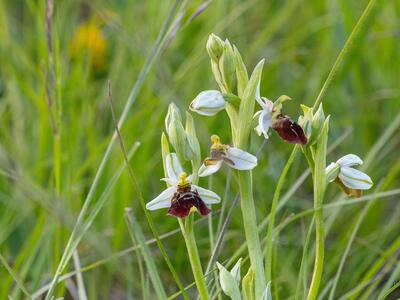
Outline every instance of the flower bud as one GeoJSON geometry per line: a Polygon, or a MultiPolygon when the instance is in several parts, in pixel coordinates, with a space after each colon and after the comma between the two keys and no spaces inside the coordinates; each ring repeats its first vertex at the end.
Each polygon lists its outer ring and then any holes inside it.
{"type": "Polygon", "coordinates": [[[192,154],[187,138],[185,130],[183,126],[181,116],[178,108],[173,102],[169,106],[167,115],[165,121],[166,131],[168,135],[170,142],[174,148],[178,156],[181,161],[188,160],[192,159],[192,154]]]}
{"type": "Polygon", "coordinates": [[[232,92],[234,85],[236,77],[236,60],[234,52],[232,46],[229,41],[230,40],[226,40],[223,49],[223,53],[219,61],[219,68],[222,79],[227,92],[232,92]]]}
{"type": "Polygon", "coordinates": [[[224,43],[219,37],[212,33],[209,37],[206,46],[206,48],[210,58],[213,62],[218,63],[220,58],[221,58],[223,51],[224,43]]]}
{"type": "Polygon", "coordinates": [[[208,90],[200,93],[198,95],[190,104],[190,110],[194,111],[201,115],[208,116],[212,116],[216,114],[225,108],[225,101],[222,93],[216,90],[208,90]]]}
{"type": "Polygon", "coordinates": [[[318,109],[316,113],[313,115],[311,125],[312,129],[311,130],[311,134],[309,139],[310,141],[310,143],[312,143],[317,140],[320,135],[321,131],[325,121],[325,116],[323,111],[322,104],[321,104],[318,109]]]}

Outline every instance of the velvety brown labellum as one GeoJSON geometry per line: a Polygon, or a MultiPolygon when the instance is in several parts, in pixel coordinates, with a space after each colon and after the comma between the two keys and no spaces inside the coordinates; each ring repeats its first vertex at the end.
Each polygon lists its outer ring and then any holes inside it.
{"type": "Polygon", "coordinates": [[[273,123],[272,127],[279,135],[282,139],[290,143],[298,144],[302,144],[303,145],[307,144],[307,138],[301,126],[295,122],[294,122],[287,116],[279,116],[275,122],[273,123]]]}
{"type": "Polygon", "coordinates": [[[191,211],[192,207],[196,208],[200,215],[205,216],[209,214],[211,210],[208,208],[201,198],[197,191],[178,191],[173,196],[171,200],[171,205],[168,211],[168,215],[169,215],[181,218],[187,217],[191,211]]]}

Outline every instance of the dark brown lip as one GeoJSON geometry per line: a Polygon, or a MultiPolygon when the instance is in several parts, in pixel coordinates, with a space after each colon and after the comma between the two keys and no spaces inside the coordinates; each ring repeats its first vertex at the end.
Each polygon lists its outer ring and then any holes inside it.
{"type": "Polygon", "coordinates": [[[171,205],[168,211],[168,215],[180,218],[184,218],[188,216],[192,208],[195,207],[200,215],[204,216],[208,215],[211,211],[206,205],[199,195],[197,191],[190,191],[190,187],[189,190],[185,189],[185,191],[179,191],[174,194],[171,200],[171,205]]]}
{"type": "Polygon", "coordinates": [[[272,127],[278,134],[282,139],[289,143],[305,145],[308,141],[303,129],[302,128],[299,124],[293,121],[292,121],[290,117],[281,115],[282,116],[278,116],[277,120],[273,123],[272,127]]]}

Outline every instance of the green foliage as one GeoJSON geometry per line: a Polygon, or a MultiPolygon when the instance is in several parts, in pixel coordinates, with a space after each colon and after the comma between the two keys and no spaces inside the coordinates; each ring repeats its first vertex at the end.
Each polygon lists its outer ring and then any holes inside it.
{"type": "MultiPolygon", "coordinates": [[[[313,105],[339,53],[368,2],[362,1],[184,1],[97,1],[92,2],[70,1],[54,1],[52,28],[53,56],[49,57],[45,24],[45,1],[0,1],[0,258],[0,299],[25,299],[28,292],[33,298],[45,294],[55,273],[115,130],[108,101],[108,79],[113,87],[113,97],[117,118],[123,117],[121,131],[139,187],[147,202],[164,189],[160,140],[169,103],[174,101],[182,113],[201,90],[217,88],[205,46],[210,32],[226,38],[239,49],[250,71],[264,57],[261,94],[273,100],[285,93],[294,100],[285,104],[285,114],[300,116],[299,104],[313,105]],[[72,49],[78,27],[89,20],[102,33],[81,44],[77,56],[72,49]],[[130,109],[124,110],[127,98],[130,109]],[[103,38],[106,46],[102,51],[103,38]]],[[[400,50],[398,35],[400,6],[397,1],[378,1],[340,65],[329,87],[323,91],[325,115],[331,114],[327,161],[335,161],[345,153],[356,153],[365,158],[364,168],[375,182],[377,189],[366,192],[366,197],[354,200],[345,200],[336,187],[328,186],[324,197],[325,251],[323,274],[319,288],[321,295],[350,299],[374,299],[396,293],[394,285],[399,279],[398,250],[400,246],[399,165],[400,92],[399,88],[400,50]],[[372,202],[365,213],[362,209],[372,202]]],[[[142,247],[133,245],[124,218],[124,207],[131,207],[142,230],[166,293],[178,297],[181,292],[155,242],[139,202],[138,194],[126,169],[120,147],[117,142],[111,148],[90,197],[90,204],[78,227],[76,247],[81,266],[68,259],[55,292],[56,297],[79,292],[71,283],[80,274],[89,299],[155,297],[152,280],[138,271],[146,265],[142,247]]],[[[304,299],[311,280],[315,243],[311,233],[313,207],[312,184],[305,159],[297,153],[283,181],[276,209],[274,235],[271,277],[272,296],[279,292],[280,299],[304,299]]],[[[290,155],[292,146],[281,142],[273,132],[259,157],[259,167],[253,171],[254,192],[261,240],[267,235],[268,216],[279,177],[290,155]]],[[[183,239],[177,221],[160,211],[150,212],[168,256],[192,299],[196,293],[183,239]]],[[[242,270],[248,270],[249,263],[240,210],[233,208],[217,259],[230,270],[239,257],[243,257],[242,270]]],[[[225,141],[229,135],[229,119],[221,111],[216,119],[193,115],[197,135],[204,156],[209,146],[209,135],[216,133],[225,141]]],[[[233,204],[237,189],[235,176],[218,176],[212,179],[213,190],[223,196],[224,213],[213,205],[213,224],[224,224],[226,213],[233,204]]],[[[217,230],[196,216],[194,229],[203,267],[210,257],[209,228],[219,237],[217,230]]],[[[249,74],[233,46],[237,76],[247,82],[249,74]]],[[[215,266],[206,275],[212,296],[221,295],[217,279],[213,277],[215,266]]],[[[254,154],[264,141],[253,133],[248,151],[254,154]]],[[[242,282],[250,294],[253,271],[242,282]]],[[[246,93],[244,84],[236,87],[240,96],[246,93]]],[[[227,64],[223,66],[231,76],[232,65],[227,64]]]]}

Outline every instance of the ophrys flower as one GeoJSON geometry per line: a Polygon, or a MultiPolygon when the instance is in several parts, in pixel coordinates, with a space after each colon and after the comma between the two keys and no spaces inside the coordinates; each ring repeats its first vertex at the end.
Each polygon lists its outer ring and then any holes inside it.
{"type": "Polygon", "coordinates": [[[162,179],[167,182],[170,186],[154,199],[145,205],[148,210],[154,210],[164,208],[169,208],[168,213],[169,215],[181,218],[188,216],[191,211],[196,211],[203,216],[207,215],[211,210],[206,206],[220,202],[220,197],[212,191],[205,189],[191,183],[192,175],[188,175],[184,172],[176,154],[171,152],[166,158],[166,170],[168,178],[162,179]]]}
{"type": "Polygon", "coordinates": [[[372,180],[368,175],[361,171],[357,170],[351,167],[362,165],[363,161],[356,155],[352,154],[349,154],[344,156],[335,162],[330,164],[326,169],[327,179],[329,183],[335,181],[347,195],[352,196],[360,197],[362,194],[362,190],[367,190],[371,188],[373,184],[372,180]]]}
{"type": "Polygon", "coordinates": [[[235,147],[231,147],[220,142],[220,138],[216,135],[212,135],[211,138],[212,144],[210,150],[210,156],[205,159],[203,164],[199,170],[199,176],[204,177],[212,174],[216,172],[221,168],[223,163],[224,163],[233,168],[239,170],[250,170],[254,168],[257,164],[257,158],[253,155],[247,152],[235,147]]]}
{"type": "Polygon", "coordinates": [[[286,96],[282,96],[274,103],[268,99],[260,96],[260,84],[258,84],[255,97],[257,101],[262,108],[263,109],[255,113],[255,117],[259,116],[258,117],[258,124],[255,129],[258,134],[259,135],[263,134],[266,139],[268,138],[268,132],[269,128],[273,128],[284,141],[291,143],[300,144],[304,145],[307,144],[307,138],[301,126],[290,118],[282,113],[282,103],[290,98],[286,96]]]}

